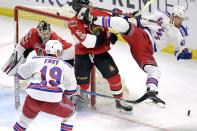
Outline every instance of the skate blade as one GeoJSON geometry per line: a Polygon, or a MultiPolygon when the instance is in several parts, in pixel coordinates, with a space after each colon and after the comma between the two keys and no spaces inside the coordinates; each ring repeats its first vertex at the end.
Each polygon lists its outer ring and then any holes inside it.
{"type": "Polygon", "coordinates": [[[161,103],[156,103],[149,99],[145,100],[145,103],[153,106],[155,106],[161,108],[165,108],[167,106],[165,104],[161,103]]]}
{"type": "Polygon", "coordinates": [[[122,109],[116,109],[118,113],[119,112],[123,114],[127,114],[132,115],[133,114],[133,110],[131,111],[126,111],[122,109]]]}

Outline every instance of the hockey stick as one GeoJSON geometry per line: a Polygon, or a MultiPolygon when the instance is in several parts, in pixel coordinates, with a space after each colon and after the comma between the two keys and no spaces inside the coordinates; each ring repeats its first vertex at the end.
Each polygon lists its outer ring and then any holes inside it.
{"type": "MultiPolygon", "coordinates": [[[[111,13],[112,13],[112,10],[102,8],[89,5],[81,4],[80,5],[87,8],[92,8],[105,11],[111,13]]],[[[150,3],[151,4],[156,0],[148,0],[148,1],[142,9],[140,10],[138,15],[142,14],[149,5],[150,7],[150,3]]],[[[120,13],[120,15],[123,15],[133,18],[131,17],[135,17],[133,15],[126,13],[120,13]]],[[[72,4],[72,2],[67,2],[70,3],[72,4]]],[[[79,3],[78,2],[78,4],[79,4],[79,3]]]]}
{"type": "Polygon", "coordinates": [[[141,10],[141,12],[140,10],[138,15],[142,15],[148,6],[150,6],[150,4],[151,4],[156,0],[149,0],[141,10]]]}
{"type": "MultiPolygon", "coordinates": [[[[112,13],[112,10],[102,8],[88,5],[83,4],[79,4],[82,6],[88,8],[96,9],[104,11],[111,13],[112,13]]],[[[149,5],[150,7],[150,3],[151,4],[156,0],[148,0],[148,1],[145,5],[141,10],[140,12],[139,10],[139,14],[136,15],[141,15],[145,10],[149,5]]],[[[135,18],[135,16],[129,13],[121,13],[118,15],[123,15],[128,17],[129,18],[135,18]]],[[[156,23],[157,23],[157,21],[145,18],[141,18],[143,17],[140,18],[149,22],[156,23]]],[[[71,2],[67,2],[71,4],[73,3],[71,2]]]]}
{"type": "Polygon", "coordinates": [[[84,90],[80,90],[81,92],[96,96],[107,98],[112,99],[123,101],[128,103],[137,104],[142,102],[148,98],[148,96],[146,92],[143,96],[136,100],[132,100],[134,101],[130,100],[120,99],[110,96],[98,93],[94,92],[92,92],[84,90]]]}

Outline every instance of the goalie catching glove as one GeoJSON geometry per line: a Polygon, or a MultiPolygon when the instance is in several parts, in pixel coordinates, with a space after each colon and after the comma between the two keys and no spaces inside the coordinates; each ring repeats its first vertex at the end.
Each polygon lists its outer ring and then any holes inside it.
{"type": "Polygon", "coordinates": [[[24,48],[19,44],[17,44],[12,54],[2,68],[2,71],[6,73],[6,74],[10,76],[14,76],[17,73],[18,67],[26,61],[26,58],[31,51],[32,50],[27,49],[27,50],[24,48]]]}

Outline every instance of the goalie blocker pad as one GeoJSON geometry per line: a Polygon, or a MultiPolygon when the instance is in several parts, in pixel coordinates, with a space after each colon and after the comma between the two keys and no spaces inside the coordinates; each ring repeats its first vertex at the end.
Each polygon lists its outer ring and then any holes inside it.
{"type": "Polygon", "coordinates": [[[12,54],[2,68],[2,71],[9,75],[10,76],[14,76],[17,72],[18,67],[26,61],[26,57],[25,59],[24,54],[25,50],[19,43],[14,50],[12,54]]]}

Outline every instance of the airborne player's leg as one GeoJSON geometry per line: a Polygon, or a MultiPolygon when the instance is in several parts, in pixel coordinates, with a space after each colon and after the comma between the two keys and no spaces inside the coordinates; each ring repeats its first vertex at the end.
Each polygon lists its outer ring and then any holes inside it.
{"type": "Polygon", "coordinates": [[[157,89],[158,87],[158,82],[161,74],[156,62],[153,56],[153,49],[152,44],[149,38],[145,32],[144,30],[140,29],[135,26],[132,26],[132,28],[130,32],[129,31],[127,35],[123,35],[123,36],[130,46],[130,50],[133,57],[141,69],[145,71],[147,74],[147,79],[146,84],[148,97],[151,103],[156,104],[161,107],[163,107],[165,106],[165,102],[161,100],[161,99],[157,97],[158,93],[157,89]]]}
{"type": "MultiPolygon", "coordinates": [[[[121,82],[121,78],[119,74],[119,71],[113,59],[109,53],[108,52],[106,53],[95,55],[94,60],[94,62],[96,66],[101,73],[104,78],[108,81],[110,88],[114,97],[119,99],[123,98],[123,91],[121,82]]],[[[116,108],[121,110],[128,111],[128,112],[132,111],[132,107],[121,101],[116,100],[116,108]]]]}

